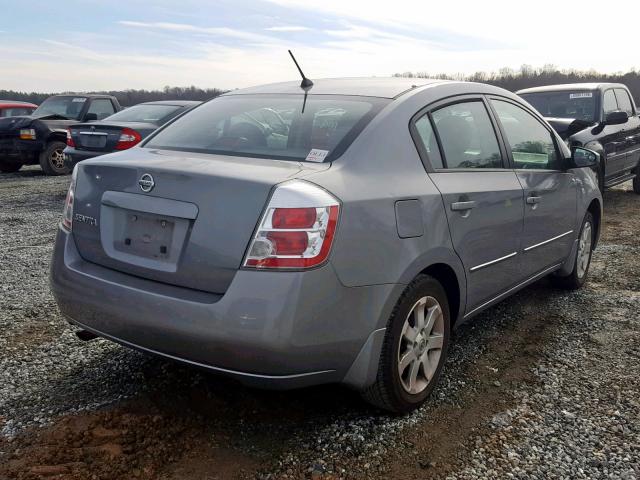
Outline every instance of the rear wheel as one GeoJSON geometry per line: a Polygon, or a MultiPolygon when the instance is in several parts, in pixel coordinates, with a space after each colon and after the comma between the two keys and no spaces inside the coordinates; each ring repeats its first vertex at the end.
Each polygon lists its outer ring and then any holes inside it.
{"type": "Polygon", "coordinates": [[[71,170],[65,165],[63,152],[66,147],[66,143],[58,141],[48,143],[45,149],[40,155],[39,162],[42,169],[47,175],[59,175],[68,174],[71,170]]]}
{"type": "Polygon", "coordinates": [[[450,316],[447,296],[441,284],[430,276],[420,274],[407,288],[396,305],[387,326],[375,383],[362,393],[365,400],[380,408],[397,413],[409,412],[420,406],[434,389],[440,376],[447,352],[450,336],[450,316]]]}
{"type": "Polygon", "coordinates": [[[582,287],[586,281],[590,265],[593,250],[594,238],[596,230],[592,214],[587,212],[583,221],[582,227],[578,239],[578,245],[576,249],[576,256],[573,270],[568,276],[556,276],[552,277],[555,284],[561,288],[570,289],[578,289],[582,287]]]}
{"type": "Polygon", "coordinates": [[[636,177],[634,177],[633,182],[633,190],[636,194],[640,194],[640,166],[637,166],[635,170],[636,177]]]}
{"type": "Polygon", "coordinates": [[[21,169],[22,165],[21,163],[9,162],[0,160],[0,172],[5,173],[13,173],[18,171],[21,169]]]}

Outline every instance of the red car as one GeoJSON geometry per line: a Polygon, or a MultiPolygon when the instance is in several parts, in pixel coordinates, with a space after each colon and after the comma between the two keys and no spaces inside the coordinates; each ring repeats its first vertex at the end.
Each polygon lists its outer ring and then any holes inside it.
{"type": "Polygon", "coordinates": [[[0,117],[6,117],[23,116],[30,115],[37,107],[37,105],[31,103],[18,101],[4,100],[0,100],[0,117]]]}

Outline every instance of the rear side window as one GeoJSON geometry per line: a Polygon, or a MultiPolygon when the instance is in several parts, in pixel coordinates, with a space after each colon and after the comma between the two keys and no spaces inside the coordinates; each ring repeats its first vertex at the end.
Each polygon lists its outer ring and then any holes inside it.
{"type": "Polygon", "coordinates": [[[603,111],[605,114],[609,113],[618,109],[618,104],[617,106],[616,98],[612,89],[605,91],[603,98],[603,111]]]}
{"type": "Polygon", "coordinates": [[[444,167],[437,142],[437,140],[428,115],[425,115],[415,122],[416,130],[429,160],[433,168],[440,169],[444,167]]]}
{"type": "Polygon", "coordinates": [[[506,136],[511,150],[516,169],[557,169],[558,156],[552,134],[545,128],[543,124],[527,111],[511,103],[498,100],[491,100],[506,136]]]}
{"type": "Polygon", "coordinates": [[[445,168],[451,169],[460,168],[503,168],[503,163],[496,135],[487,111],[482,101],[472,101],[445,106],[433,112],[432,116],[443,150],[445,168]]]}
{"type": "Polygon", "coordinates": [[[151,148],[276,159],[319,162],[330,161],[340,156],[373,117],[390,100],[379,98],[350,96],[312,95],[273,94],[269,95],[231,95],[219,97],[187,113],[158,133],[144,147],[151,148]]]}
{"type": "Polygon", "coordinates": [[[630,116],[633,114],[633,110],[630,98],[628,92],[623,89],[615,89],[615,94],[617,101],[619,109],[626,112],[630,116]]]}

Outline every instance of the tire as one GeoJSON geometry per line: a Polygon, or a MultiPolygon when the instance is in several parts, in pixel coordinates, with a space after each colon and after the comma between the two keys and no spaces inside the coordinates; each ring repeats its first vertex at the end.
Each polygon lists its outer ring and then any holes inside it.
{"type": "Polygon", "coordinates": [[[0,161],[0,172],[5,173],[13,173],[19,171],[23,165],[20,163],[8,162],[4,161],[0,161]]]}
{"type": "Polygon", "coordinates": [[[71,171],[65,164],[62,151],[66,148],[66,143],[58,141],[53,141],[48,143],[44,151],[40,154],[39,163],[42,169],[46,175],[62,175],[67,174],[71,171]]]}
{"type": "Polygon", "coordinates": [[[587,279],[592,256],[596,227],[591,212],[586,212],[580,231],[578,239],[578,247],[576,251],[573,271],[568,276],[552,276],[553,282],[557,287],[570,290],[575,290],[581,288],[585,283],[587,279]]]}
{"type": "Polygon", "coordinates": [[[450,312],[447,296],[441,284],[429,275],[419,275],[406,289],[398,301],[388,321],[375,383],[361,393],[366,401],[382,409],[396,413],[407,413],[419,407],[435,388],[441,373],[447,354],[450,337],[450,312]],[[422,331],[415,331],[420,308],[422,308],[424,321],[422,331]],[[415,359],[407,362],[400,368],[400,356],[406,359],[415,359]]]}
{"type": "Polygon", "coordinates": [[[635,170],[636,177],[634,177],[633,182],[633,190],[636,194],[640,194],[640,166],[637,166],[635,170]]]}

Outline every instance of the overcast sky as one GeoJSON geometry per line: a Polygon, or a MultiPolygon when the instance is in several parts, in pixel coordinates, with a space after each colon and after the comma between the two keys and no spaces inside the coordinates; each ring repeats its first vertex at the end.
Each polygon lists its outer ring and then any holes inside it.
{"type": "Polygon", "coordinates": [[[34,0],[26,1],[0,0],[0,89],[36,91],[78,91],[191,85],[229,89],[276,81],[296,79],[297,73],[285,50],[291,47],[309,78],[344,76],[384,76],[407,71],[469,73],[530,64],[536,66],[552,63],[562,68],[593,69],[605,72],[624,71],[640,66],[640,1],[623,2],[540,0],[527,2],[487,0],[388,0],[383,2],[339,0],[147,0],[34,0]]]}

